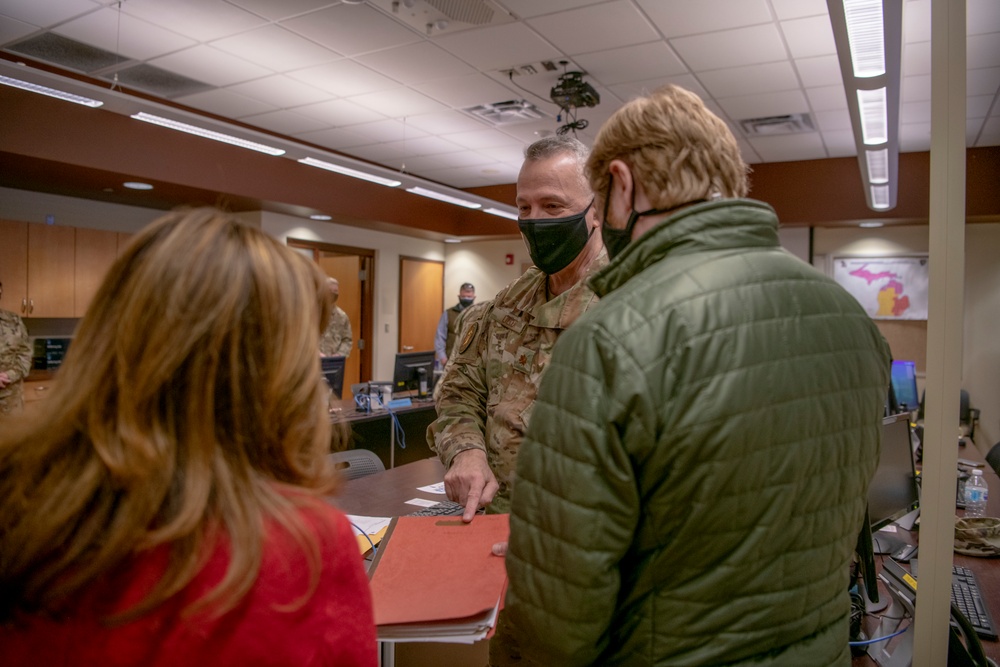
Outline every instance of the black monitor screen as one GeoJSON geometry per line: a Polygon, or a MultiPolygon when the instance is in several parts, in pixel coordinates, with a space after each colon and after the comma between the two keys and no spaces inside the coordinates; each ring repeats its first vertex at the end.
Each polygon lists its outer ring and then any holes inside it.
{"type": "Polygon", "coordinates": [[[916,378],[915,361],[901,361],[893,360],[891,370],[891,382],[896,404],[905,411],[917,410],[919,404],[919,398],[916,378]]]}
{"type": "Polygon", "coordinates": [[[338,399],[342,398],[342,394],[345,370],[346,357],[342,356],[331,356],[327,357],[320,357],[321,371],[325,381],[329,386],[333,393],[338,399]]]}
{"type": "Polygon", "coordinates": [[[872,530],[877,531],[915,509],[919,506],[919,499],[908,413],[884,417],[880,460],[868,491],[868,509],[872,530]]]}
{"type": "Polygon", "coordinates": [[[393,377],[393,392],[416,390],[422,395],[428,393],[432,388],[435,353],[432,349],[427,351],[396,353],[393,377]],[[426,383],[422,389],[420,382],[422,377],[426,383]],[[423,369],[423,375],[419,372],[423,369]]]}

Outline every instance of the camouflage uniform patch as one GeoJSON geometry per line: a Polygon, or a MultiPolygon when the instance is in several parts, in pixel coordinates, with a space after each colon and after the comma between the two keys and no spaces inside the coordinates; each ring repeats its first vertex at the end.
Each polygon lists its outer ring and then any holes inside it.
{"type": "MultiPolygon", "coordinates": [[[[447,468],[459,452],[472,448],[483,449],[500,488],[488,512],[509,512],[510,492],[515,472],[517,451],[527,429],[527,420],[533,406],[541,376],[550,359],[557,336],[598,300],[583,279],[569,290],[547,301],[547,276],[534,266],[498,294],[464,319],[460,349],[447,363],[443,377],[436,388],[437,419],[428,427],[427,442],[447,468]]],[[[604,251],[588,268],[588,276],[608,263],[604,251]]]]}
{"type": "Polygon", "coordinates": [[[23,380],[31,370],[32,350],[26,328],[19,315],[0,308],[0,372],[6,372],[10,381],[9,385],[0,390],[0,416],[20,412],[23,407],[23,380]]]}
{"type": "Polygon", "coordinates": [[[320,353],[324,356],[336,356],[341,355],[346,357],[350,355],[353,345],[351,324],[347,315],[340,307],[334,305],[328,326],[320,340],[320,353]]]}

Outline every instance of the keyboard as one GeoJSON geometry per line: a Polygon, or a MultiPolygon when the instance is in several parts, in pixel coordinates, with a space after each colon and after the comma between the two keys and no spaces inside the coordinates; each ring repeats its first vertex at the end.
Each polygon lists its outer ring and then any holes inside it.
{"type": "Polygon", "coordinates": [[[444,500],[433,505],[423,508],[412,513],[407,516],[459,516],[463,514],[465,509],[464,505],[448,500],[444,500]]]}
{"type": "Polygon", "coordinates": [[[982,596],[980,588],[974,574],[970,569],[953,564],[953,576],[951,600],[969,621],[980,637],[991,640],[998,640],[998,635],[988,607],[982,596]]]}

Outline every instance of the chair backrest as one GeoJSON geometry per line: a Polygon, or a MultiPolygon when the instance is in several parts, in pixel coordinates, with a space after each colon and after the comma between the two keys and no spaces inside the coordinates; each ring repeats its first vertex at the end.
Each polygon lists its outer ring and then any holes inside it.
{"type": "Polygon", "coordinates": [[[986,460],[992,467],[995,472],[1000,476],[1000,442],[997,442],[986,455],[986,460]]]}
{"type": "Polygon", "coordinates": [[[351,449],[332,453],[329,458],[348,480],[352,480],[379,472],[384,471],[385,467],[381,459],[373,451],[365,449],[351,449]]]}

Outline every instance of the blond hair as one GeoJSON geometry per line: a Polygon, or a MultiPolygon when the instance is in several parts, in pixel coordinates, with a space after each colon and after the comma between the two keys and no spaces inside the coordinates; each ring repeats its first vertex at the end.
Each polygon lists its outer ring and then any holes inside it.
{"type": "Polygon", "coordinates": [[[630,101],[613,114],[600,130],[591,151],[586,168],[587,176],[596,195],[596,207],[600,211],[609,186],[609,164],[617,158],[628,164],[635,179],[643,185],[652,207],[662,209],[701,199],[710,199],[716,192],[727,198],[745,196],[748,190],[748,168],[742,158],[736,141],[726,124],[708,109],[697,95],[674,85],[668,85],[646,96],[630,101]]]}
{"type": "Polygon", "coordinates": [[[189,584],[221,536],[231,544],[229,566],[222,580],[188,610],[220,614],[234,607],[254,584],[262,559],[265,526],[273,519],[301,544],[313,568],[309,596],[319,578],[319,548],[297,516],[298,508],[333,490],[335,483],[326,455],[331,449],[331,432],[316,350],[322,323],[328,318],[323,276],[313,264],[258,230],[211,208],[169,213],[137,235],[111,269],[77,331],[45,410],[10,427],[0,440],[0,619],[21,612],[56,612],[87,585],[127,564],[130,558],[153,547],[168,546],[171,558],[161,579],[140,603],[111,620],[129,620],[157,606],[189,584]]]}

